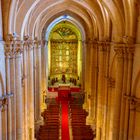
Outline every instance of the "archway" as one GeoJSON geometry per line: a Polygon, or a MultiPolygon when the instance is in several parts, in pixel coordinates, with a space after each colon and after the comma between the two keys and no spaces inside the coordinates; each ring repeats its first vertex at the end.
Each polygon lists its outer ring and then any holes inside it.
{"type": "Polygon", "coordinates": [[[81,86],[82,80],[83,71],[82,70],[82,45],[82,41],[85,35],[82,28],[79,29],[80,24],[78,27],[72,21],[72,17],[65,15],[54,20],[48,27],[46,31],[45,37],[48,43],[47,50],[47,54],[48,59],[47,64],[48,71],[47,69],[48,77],[48,86],[57,86],[60,84],[67,84],[77,86],[81,86]]]}

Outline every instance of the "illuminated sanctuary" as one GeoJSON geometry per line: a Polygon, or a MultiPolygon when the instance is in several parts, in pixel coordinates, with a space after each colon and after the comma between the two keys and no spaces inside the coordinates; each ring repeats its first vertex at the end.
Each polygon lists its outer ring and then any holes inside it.
{"type": "Polygon", "coordinates": [[[48,85],[60,84],[64,84],[81,85],[81,80],[80,82],[82,71],[82,49],[81,36],[80,32],[74,25],[69,22],[64,20],[64,21],[61,22],[55,25],[51,31],[50,35],[48,39],[48,71],[49,83],[48,85]]]}
{"type": "Polygon", "coordinates": [[[140,0],[0,0],[0,140],[140,140],[140,0]]]}

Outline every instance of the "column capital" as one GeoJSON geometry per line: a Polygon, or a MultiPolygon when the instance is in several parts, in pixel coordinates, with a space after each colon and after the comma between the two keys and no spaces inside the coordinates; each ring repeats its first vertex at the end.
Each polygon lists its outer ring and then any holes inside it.
{"type": "Polygon", "coordinates": [[[114,50],[118,58],[123,58],[124,52],[124,44],[115,44],[114,46],[114,50]]]}
{"type": "Polygon", "coordinates": [[[99,50],[99,51],[106,52],[107,52],[110,44],[110,42],[102,41],[98,41],[97,43],[98,45],[97,46],[99,50]]]}
{"type": "Polygon", "coordinates": [[[3,108],[6,104],[7,106],[7,98],[1,97],[0,100],[0,108],[3,108]]]}
{"type": "Polygon", "coordinates": [[[135,38],[131,36],[123,36],[123,42],[126,44],[134,44],[134,42],[135,38]]]}
{"type": "Polygon", "coordinates": [[[18,36],[15,34],[8,34],[6,38],[6,42],[12,42],[16,40],[17,40],[18,36]]]}
{"type": "Polygon", "coordinates": [[[132,54],[133,55],[135,51],[135,50],[134,46],[125,46],[124,51],[124,52],[128,54],[132,54]]]}
{"type": "Polygon", "coordinates": [[[12,94],[5,94],[7,95],[2,95],[4,96],[0,97],[0,108],[1,110],[5,110],[6,105],[8,104],[8,99],[12,97],[14,95],[12,94]]]}
{"type": "Polygon", "coordinates": [[[134,44],[129,44],[119,43],[117,44],[118,43],[114,44],[114,51],[115,51],[117,56],[121,58],[125,56],[123,55],[128,55],[129,54],[133,55],[135,51],[134,44]]]}
{"type": "Polygon", "coordinates": [[[33,49],[34,44],[34,40],[30,39],[31,38],[27,35],[25,36],[24,37],[24,45],[25,47],[23,48],[27,47],[29,49],[33,49]]]}
{"type": "Polygon", "coordinates": [[[131,106],[131,110],[135,110],[140,107],[140,98],[137,98],[134,96],[124,94],[124,99],[128,100],[131,106]]]}
{"type": "Polygon", "coordinates": [[[16,41],[18,40],[8,43],[5,43],[5,55],[6,57],[10,56],[11,57],[15,55],[20,54],[23,52],[23,41],[16,41]]]}

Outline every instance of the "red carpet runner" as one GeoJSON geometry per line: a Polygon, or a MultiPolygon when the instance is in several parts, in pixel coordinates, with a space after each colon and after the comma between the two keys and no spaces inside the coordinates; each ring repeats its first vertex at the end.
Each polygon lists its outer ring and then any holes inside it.
{"type": "Polygon", "coordinates": [[[61,136],[62,134],[62,140],[70,140],[69,131],[68,115],[68,102],[66,98],[66,101],[62,100],[61,102],[62,108],[62,131],[61,136]]]}
{"type": "Polygon", "coordinates": [[[70,140],[69,129],[68,114],[68,102],[70,93],[70,89],[66,87],[61,87],[58,91],[58,100],[61,104],[62,112],[61,118],[62,116],[61,120],[62,118],[61,125],[61,136],[62,138],[60,139],[65,140],[70,140]]]}

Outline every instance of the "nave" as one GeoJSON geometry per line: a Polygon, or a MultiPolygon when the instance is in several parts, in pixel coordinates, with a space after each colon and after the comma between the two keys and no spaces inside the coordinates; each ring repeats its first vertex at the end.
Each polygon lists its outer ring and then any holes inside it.
{"type": "MultiPolygon", "coordinates": [[[[81,120],[85,124],[90,125],[96,134],[96,140],[140,140],[140,0],[0,0],[0,140],[35,140],[40,137],[45,138],[45,135],[49,135],[53,127],[58,128],[51,136],[55,136],[61,139],[63,136],[70,139],[76,137],[74,134],[85,135],[82,129],[77,126],[75,131],[73,124],[73,119],[71,102],[62,102],[53,101],[58,107],[58,117],[56,118],[58,125],[47,125],[45,124],[56,120],[52,118],[46,119],[41,116],[46,108],[46,99],[49,95],[50,90],[55,91],[60,84],[70,84],[70,86],[79,86],[84,94],[84,101],[81,108],[88,112],[88,115],[79,115],[77,120],[74,114],[74,121],[81,120]],[[63,135],[62,123],[63,117],[67,118],[65,121],[68,127],[65,130],[69,136],[63,135]],[[64,108],[65,114],[61,113],[64,108]]],[[[47,115],[51,109],[47,103],[47,115]]],[[[87,134],[92,130],[85,130],[87,134]]],[[[78,106],[74,105],[74,111],[78,106]]],[[[73,93],[70,94],[73,98],[73,93]]],[[[65,94],[67,99],[68,94],[65,94]]]]}
{"type": "Polygon", "coordinates": [[[36,136],[37,140],[93,140],[95,137],[95,133],[92,129],[90,125],[86,125],[86,118],[88,115],[88,113],[82,108],[83,102],[84,99],[80,98],[80,93],[78,92],[75,94],[79,94],[79,95],[75,97],[70,95],[72,94],[68,92],[70,91],[68,90],[59,90],[58,94],[61,94],[55,99],[50,99],[48,106],[47,104],[47,108],[42,114],[42,116],[44,120],[44,124],[40,126],[39,130],[36,136]]]}

